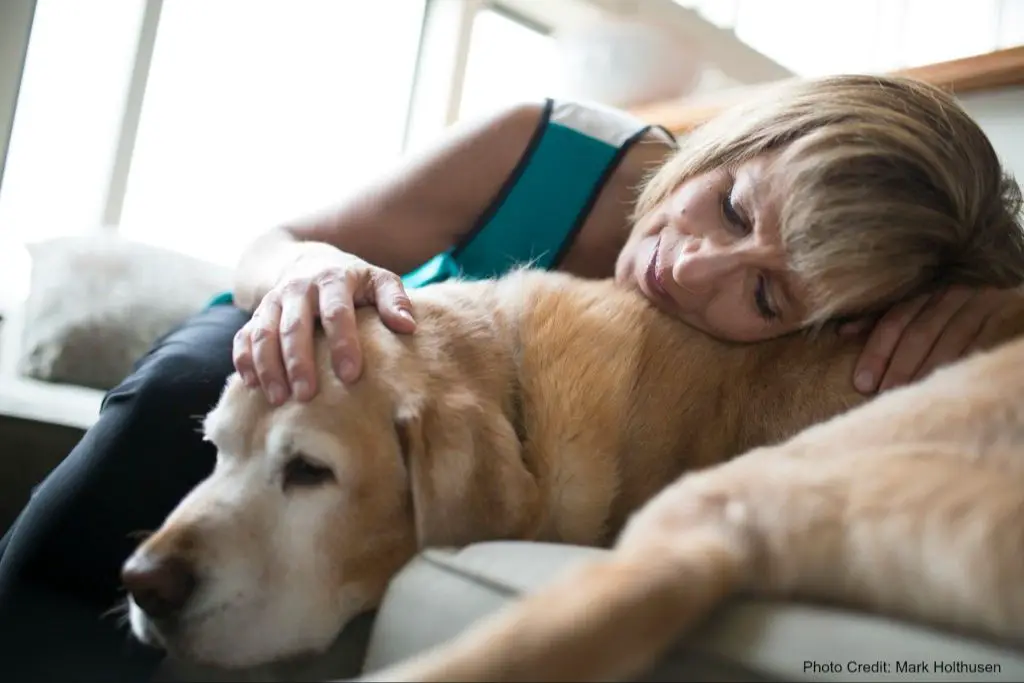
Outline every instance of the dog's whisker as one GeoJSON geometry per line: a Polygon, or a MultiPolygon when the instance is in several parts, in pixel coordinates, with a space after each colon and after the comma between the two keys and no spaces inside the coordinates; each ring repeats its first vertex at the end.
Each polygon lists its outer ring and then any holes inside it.
{"type": "Polygon", "coordinates": [[[99,620],[106,620],[114,617],[116,626],[122,626],[128,623],[129,619],[129,606],[127,600],[119,600],[110,608],[100,613],[99,620]]]}
{"type": "Polygon", "coordinates": [[[200,434],[205,435],[205,431],[204,424],[207,416],[204,414],[192,414],[187,418],[191,421],[198,423],[192,427],[192,431],[200,434]]]}

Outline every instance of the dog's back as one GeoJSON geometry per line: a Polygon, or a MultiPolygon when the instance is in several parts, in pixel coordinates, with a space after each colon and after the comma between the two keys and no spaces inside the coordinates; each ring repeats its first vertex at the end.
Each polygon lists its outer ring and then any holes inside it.
{"type": "MultiPolygon", "coordinates": [[[[868,404],[810,428],[774,447],[756,448],[741,457],[676,480],[635,514],[611,555],[581,564],[531,595],[479,623],[454,642],[409,663],[376,675],[372,680],[626,680],[650,668],[658,658],[726,598],[747,591],[781,597],[837,603],[1019,643],[1024,639],[1024,591],[1020,587],[1024,525],[1024,410],[1024,299],[985,324],[974,347],[991,350],[939,370],[926,380],[886,394],[868,404]]],[[[748,370],[782,383],[779,389],[803,392],[802,382],[790,383],[796,362],[807,361],[809,375],[827,383],[845,378],[846,350],[836,351],[841,361],[829,364],[827,340],[801,349],[780,341],[750,355],[748,370]]],[[[804,399],[778,395],[781,420],[761,436],[793,419],[804,399]]],[[[767,390],[755,390],[755,403],[773,395],[767,390]]]]}
{"type": "Polygon", "coordinates": [[[537,537],[579,543],[607,542],[634,509],[682,472],[718,463],[753,447],[785,439],[803,428],[843,411],[863,400],[852,388],[853,363],[864,339],[846,339],[825,331],[816,336],[793,335],[758,344],[726,344],[657,311],[643,297],[608,280],[592,281],[555,273],[521,271],[491,282],[450,282],[412,293],[421,334],[446,339],[437,345],[455,348],[461,374],[476,374],[476,386],[509,393],[505,408],[521,439],[523,458],[545,496],[546,518],[537,537]]]}

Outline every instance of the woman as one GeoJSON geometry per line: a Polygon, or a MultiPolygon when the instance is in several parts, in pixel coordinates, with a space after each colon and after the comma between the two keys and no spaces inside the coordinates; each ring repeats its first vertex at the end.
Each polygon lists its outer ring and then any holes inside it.
{"type": "Polygon", "coordinates": [[[405,288],[454,276],[487,277],[524,261],[589,277],[614,277],[623,286],[636,288],[662,310],[725,340],[752,342],[838,319],[851,329],[875,323],[854,380],[866,392],[889,389],[960,356],[1024,276],[1024,239],[1017,219],[1021,191],[1003,171],[986,137],[951,98],[934,89],[907,81],[872,77],[839,77],[778,87],[769,99],[729,112],[684,140],[680,151],[668,134],[615,112],[569,104],[521,105],[458,131],[435,149],[400,168],[329,213],[269,232],[251,246],[240,261],[233,296],[224,296],[155,346],[126,381],[107,395],[99,421],[40,488],[9,535],[0,565],[0,659],[21,678],[137,679],[149,673],[158,655],[144,651],[98,614],[118,600],[118,569],[135,544],[129,532],[156,527],[184,494],[211,470],[214,454],[198,433],[196,419],[214,404],[226,377],[234,369],[276,403],[307,400],[318,390],[311,362],[313,325],[322,324],[331,343],[336,372],[344,382],[358,381],[362,363],[353,320],[353,307],[371,304],[397,333],[415,333],[405,288]]]}

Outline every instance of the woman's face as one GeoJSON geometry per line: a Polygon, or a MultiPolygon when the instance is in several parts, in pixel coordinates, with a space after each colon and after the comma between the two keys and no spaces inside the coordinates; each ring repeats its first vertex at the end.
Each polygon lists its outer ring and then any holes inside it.
{"type": "Polygon", "coordinates": [[[768,158],[756,158],[732,169],[721,169],[693,178],[681,185],[657,208],[638,222],[619,256],[616,266],[616,281],[627,286],[634,286],[658,308],[718,338],[736,341],[757,341],[799,329],[806,314],[800,285],[789,276],[779,232],[777,198],[769,186],[768,158]]]}

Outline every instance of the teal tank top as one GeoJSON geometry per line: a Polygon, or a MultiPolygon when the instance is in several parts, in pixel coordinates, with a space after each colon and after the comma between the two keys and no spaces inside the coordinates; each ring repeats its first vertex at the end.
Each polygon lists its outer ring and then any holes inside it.
{"type": "MultiPolygon", "coordinates": [[[[547,99],[541,119],[527,147],[515,168],[474,226],[454,247],[434,257],[402,277],[406,288],[416,288],[453,278],[482,279],[499,276],[521,266],[543,269],[557,269],[585,222],[602,190],[624,156],[652,127],[625,112],[596,105],[547,99]]],[[[230,292],[214,298],[210,305],[231,303],[230,292]]],[[[656,127],[671,141],[672,135],[663,128],[656,127]]]]}

